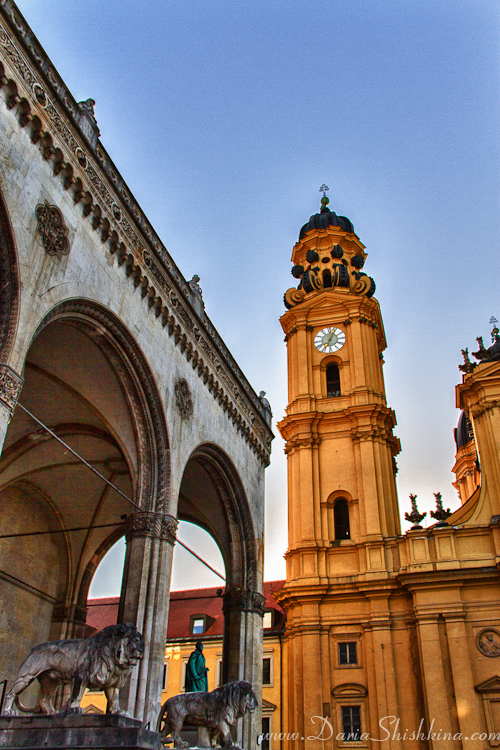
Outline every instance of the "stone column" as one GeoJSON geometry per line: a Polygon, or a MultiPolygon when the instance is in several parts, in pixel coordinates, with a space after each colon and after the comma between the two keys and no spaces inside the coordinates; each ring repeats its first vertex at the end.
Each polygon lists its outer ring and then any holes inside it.
{"type": "Polygon", "coordinates": [[[124,690],[127,699],[123,707],[132,717],[151,723],[151,729],[155,729],[161,701],[161,678],[163,667],[166,641],[173,548],[176,537],[177,521],[174,517],[157,512],[144,511],[132,514],[129,518],[126,536],[127,548],[118,618],[118,622],[135,624],[144,637],[145,643],[144,656],[137,669],[133,670],[130,680],[124,690]]]}
{"type": "Polygon", "coordinates": [[[223,608],[224,618],[223,665],[223,683],[238,680],[245,680],[250,683],[259,701],[259,708],[252,714],[247,714],[237,725],[235,741],[240,747],[254,748],[256,744],[256,739],[261,732],[262,663],[263,656],[262,619],[264,614],[265,598],[262,594],[250,590],[228,589],[224,595],[223,608]]]}
{"type": "Polygon", "coordinates": [[[23,378],[19,375],[6,364],[0,364],[0,452],[1,454],[8,426],[21,391],[23,383],[23,378]]]}

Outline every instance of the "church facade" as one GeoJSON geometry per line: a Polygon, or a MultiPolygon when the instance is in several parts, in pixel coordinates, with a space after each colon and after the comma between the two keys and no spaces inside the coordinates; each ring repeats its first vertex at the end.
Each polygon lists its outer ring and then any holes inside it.
{"type": "Polygon", "coordinates": [[[457,386],[457,406],[463,411],[457,432],[456,484],[463,506],[450,516],[438,502],[435,524],[425,529],[418,524],[422,517],[414,504],[411,531],[401,534],[395,478],[399,442],[393,433],[396,418],[386,401],[383,373],[384,329],[373,280],[362,271],[367,254],[350,221],[329,210],[325,192],[320,211],[303,227],[292,254],[292,275],[301,281],[285,293],[286,312],[281,319],[288,351],[288,408],[278,427],[286,443],[288,466],[289,540],[286,583],[276,597],[288,614],[283,647],[283,722],[285,747],[310,748],[488,748],[500,745],[500,410],[500,344],[497,328],[492,332],[493,345],[486,349],[481,339],[477,366],[464,353],[463,382],[457,386]]]}
{"type": "MultiPolygon", "coordinates": [[[[100,139],[91,101],[76,102],[14,3],[4,0],[0,4],[0,447],[0,492],[2,512],[0,518],[0,678],[11,680],[28,651],[39,642],[81,636],[85,631],[88,589],[99,561],[120,537],[127,537],[127,550],[118,621],[134,623],[144,635],[147,651],[127,686],[123,709],[155,726],[160,704],[168,613],[171,563],[179,519],[195,522],[212,534],[222,551],[226,573],[222,670],[224,680],[247,679],[260,691],[262,672],[264,470],[268,463],[272,437],[270,404],[254,392],[206,313],[197,276],[187,282],[136,201],[100,139]]],[[[258,712],[245,720],[240,741],[261,731],[258,712]]]]}

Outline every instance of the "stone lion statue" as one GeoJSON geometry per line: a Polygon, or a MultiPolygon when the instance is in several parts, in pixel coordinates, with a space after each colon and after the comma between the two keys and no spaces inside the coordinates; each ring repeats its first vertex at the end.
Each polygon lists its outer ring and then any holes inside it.
{"type": "Polygon", "coordinates": [[[231,735],[231,728],[236,724],[236,720],[248,712],[252,713],[259,704],[250,684],[245,681],[235,681],[226,684],[210,692],[192,692],[177,695],[169,699],[163,704],[157,724],[157,731],[161,733],[164,740],[170,733],[175,748],[185,747],[189,745],[181,739],[180,734],[185,721],[199,727],[205,727],[209,731],[205,733],[203,744],[199,744],[204,734],[199,735],[198,747],[209,747],[220,735],[220,743],[223,748],[229,748],[233,746],[231,735]]]}
{"type": "Polygon", "coordinates": [[[83,713],[80,703],[84,690],[88,687],[104,690],[107,700],[107,713],[120,714],[119,691],[126,681],[132,669],[143,656],[144,648],[144,639],[135,626],[130,624],[119,624],[107,627],[87,639],[62,640],[40,644],[32,649],[22,664],[13,685],[6,698],[4,714],[13,714],[13,705],[23,712],[52,714],[62,712],[83,713]],[[41,687],[39,703],[32,708],[26,708],[20,703],[19,694],[29,686],[37,678],[41,687]],[[61,707],[57,709],[53,703],[59,686],[63,687],[63,699],[61,707]]]}

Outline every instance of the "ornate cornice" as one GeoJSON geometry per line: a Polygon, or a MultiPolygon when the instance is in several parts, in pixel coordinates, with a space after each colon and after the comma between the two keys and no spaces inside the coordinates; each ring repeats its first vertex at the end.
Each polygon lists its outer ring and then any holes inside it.
{"type": "Polygon", "coordinates": [[[140,512],[131,514],[127,520],[127,524],[126,537],[127,541],[135,537],[147,537],[164,540],[174,545],[176,540],[176,534],[178,522],[173,516],[152,512],[140,512]]]}
{"type": "Polygon", "coordinates": [[[17,403],[22,387],[24,381],[22,377],[19,375],[7,365],[3,364],[0,364],[0,401],[4,403],[12,414],[17,403]]]}
{"type": "Polygon", "coordinates": [[[270,415],[248,382],[208,317],[193,305],[193,292],[149,223],[100,141],[86,127],[82,109],[73,98],[12,0],[0,0],[0,54],[10,70],[0,70],[0,82],[7,92],[6,108],[16,111],[21,129],[29,125],[31,142],[40,149],[40,157],[51,163],[54,175],[60,182],[62,190],[71,190],[75,204],[81,204],[83,216],[88,218],[105,250],[111,255],[116,255],[118,264],[131,280],[134,289],[139,288],[143,299],[184,354],[240,434],[266,466],[269,462],[270,447],[273,436],[270,426],[270,415]]]}
{"type": "Polygon", "coordinates": [[[263,617],[265,609],[266,598],[260,593],[248,590],[230,589],[223,595],[223,613],[234,610],[254,612],[263,617]]]}

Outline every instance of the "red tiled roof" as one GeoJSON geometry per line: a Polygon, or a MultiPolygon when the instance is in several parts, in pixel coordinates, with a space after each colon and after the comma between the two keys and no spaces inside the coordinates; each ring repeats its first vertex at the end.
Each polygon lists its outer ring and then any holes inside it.
{"type": "Polygon", "coordinates": [[[98,631],[111,624],[116,624],[118,613],[119,597],[113,597],[109,598],[103,598],[89,599],[87,602],[88,609],[87,618],[87,625],[94,629],[94,631],[98,631]]]}
{"type": "MultiPolygon", "coordinates": [[[[221,636],[223,632],[222,596],[217,595],[217,587],[176,591],[171,591],[167,638],[168,640],[192,637],[189,630],[191,615],[208,615],[213,621],[203,637],[221,636]]],[[[88,599],[88,606],[87,625],[97,631],[117,621],[119,597],[88,599]]],[[[266,598],[266,609],[276,609],[274,629],[280,629],[284,624],[284,612],[273,597],[272,592],[282,588],[284,581],[264,582],[264,594],[266,598]]]]}

